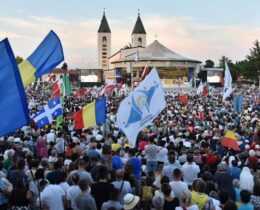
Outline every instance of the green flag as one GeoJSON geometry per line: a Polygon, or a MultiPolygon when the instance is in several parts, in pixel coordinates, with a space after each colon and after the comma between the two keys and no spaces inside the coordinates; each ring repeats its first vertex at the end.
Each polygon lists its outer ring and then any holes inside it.
{"type": "Polygon", "coordinates": [[[63,121],[63,116],[61,115],[62,116],[58,116],[56,119],[56,130],[61,130],[63,126],[62,127],[63,121]]]}
{"type": "Polygon", "coordinates": [[[71,94],[71,86],[69,78],[67,74],[64,74],[63,81],[63,86],[64,84],[63,91],[64,89],[63,93],[63,96],[66,96],[71,94]]]}

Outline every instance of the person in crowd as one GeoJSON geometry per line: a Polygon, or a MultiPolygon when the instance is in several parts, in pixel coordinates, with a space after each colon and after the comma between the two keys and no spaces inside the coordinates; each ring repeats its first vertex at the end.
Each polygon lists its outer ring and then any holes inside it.
{"type": "Polygon", "coordinates": [[[32,197],[32,195],[31,191],[27,190],[27,188],[24,184],[23,180],[19,179],[16,181],[16,185],[15,187],[12,191],[10,197],[9,202],[11,206],[11,210],[20,209],[29,210],[29,205],[31,201],[32,197]]]}
{"type": "Polygon", "coordinates": [[[135,149],[130,148],[128,151],[129,159],[127,162],[127,164],[131,164],[132,166],[132,171],[138,181],[139,180],[141,179],[141,165],[142,167],[141,160],[139,158],[135,157],[136,154],[135,149]]]}
{"type": "Polygon", "coordinates": [[[119,199],[120,193],[118,189],[117,188],[113,188],[110,193],[110,200],[106,202],[103,203],[101,209],[102,210],[109,210],[110,208],[114,208],[116,210],[121,210],[123,209],[123,205],[120,204],[119,199]]]}
{"type": "Polygon", "coordinates": [[[254,183],[254,179],[252,174],[249,168],[248,167],[244,167],[242,170],[241,174],[240,175],[240,189],[245,190],[247,190],[252,193],[253,191],[254,183]]]}
{"type": "Polygon", "coordinates": [[[195,205],[191,205],[191,192],[189,190],[185,190],[181,192],[180,201],[181,206],[180,207],[176,207],[175,210],[199,210],[199,209],[198,205],[194,204],[195,205]]]}
{"type": "Polygon", "coordinates": [[[47,208],[51,210],[64,210],[65,204],[65,194],[61,187],[57,185],[48,184],[50,183],[45,179],[40,181],[39,186],[41,191],[40,195],[37,200],[36,206],[37,206],[41,209],[47,208]]]}
{"type": "Polygon", "coordinates": [[[233,183],[233,185],[235,192],[236,196],[235,200],[236,202],[240,202],[241,201],[240,196],[241,189],[239,187],[240,184],[238,179],[234,179],[232,183],[233,183]]]}
{"type": "Polygon", "coordinates": [[[81,192],[75,199],[75,205],[77,210],[97,210],[96,204],[94,199],[91,195],[89,191],[89,185],[87,180],[83,179],[79,181],[79,187],[81,191],[81,192]]]}
{"type": "Polygon", "coordinates": [[[180,196],[182,191],[188,190],[188,185],[184,182],[182,180],[182,175],[180,169],[176,169],[178,168],[174,169],[173,174],[173,181],[172,181],[169,183],[173,192],[177,199],[178,198],[180,201],[180,196]]]}
{"type": "Polygon", "coordinates": [[[223,190],[223,189],[228,191],[230,195],[230,196],[234,201],[235,197],[235,193],[232,182],[233,181],[233,177],[231,175],[227,170],[227,165],[223,163],[221,163],[217,166],[217,170],[218,170],[215,174],[214,179],[217,191],[218,190],[223,190]]]}
{"type": "Polygon", "coordinates": [[[173,197],[171,196],[171,192],[172,190],[170,185],[165,183],[165,184],[162,185],[161,189],[164,195],[164,203],[163,210],[169,210],[174,209],[179,206],[179,199],[175,197],[173,197]]]}
{"type": "Polygon", "coordinates": [[[139,200],[140,202],[140,197],[138,196],[136,196],[130,193],[129,193],[125,195],[124,198],[124,206],[123,206],[125,210],[138,210],[139,200]]]}
{"type": "Polygon", "coordinates": [[[158,146],[154,144],[154,138],[152,137],[150,137],[148,143],[149,144],[145,146],[146,165],[146,171],[149,172],[151,171],[155,173],[157,169],[158,162],[157,161],[157,154],[159,150],[159,148],[158,146]]]}
{"type": "Polygon", "coordinates": [[[78,173],[74,173],[72,176],[72,181],[73,185],[68,188],[66,196],[67,202],[67,206],[72,208],[73,210],[77,210],[77,209],[75,201],[77,197],[80,193],[81,191],[78,184],[79,184],[80,178],[79,174],[78,173]]]}
{"type": "Polygon", "coordinates": [[[232,160],[231,164],[233,165],[229,168],[229,170],[230,172],[233,178],[233,179],[237,179],[239,180],[241,172],[241,170],[238,166],[238,164],[237,160],[232,160]]]}
{"type": "Polygon", "coordinates": [[[192,154],[188,154],[187,157],[187,163],[183,164],[181,168],[182,174],[183,172],[183,179],[185,183],[189,186],[191,186],[194,180],[197,179],[198,173],[199,175],[200,170],[199,166],[194,162],[193,161],[193,156],[192,154]]]}
{"type": "Polygon", "coordinates": [[[240,195],[241,199],[241,203],[238,207],[238,210],[254,210],[254,208],[252,204],[250,202],[250,192],[246,190],[241,190],[240,195]]]}
{"type": "Polygon", "coordinates": [[[198,206],[200,210],[204,209],[206,203],[209,199],[209,196],[206,194],[205,194],[207,186],[205,181],[198,179],[193,183],[194,188],[191,194],[191,204],[193,204],[198,205],[198,206]]]}
{"type": "Polygon", "coordinates": [[[152,200],[152,204],[153,206],[152,210],[163,210],[164,203],[164,199],[163,197],[159,195],[155,195],[152,200]]]}
{"type": "Polygon", "coordinates": [[[106,167],[102,165],[99,169],[99,178],[98,182],[91,184],[91,194],[95,200],[96,201],[97,209],[101,209],[103,203],[108,201],[110,198],[109,193],[107,192],[111,192],[111,191],[114,187],[115,186],[111,184],[108,179],[108,171],[106,167]]]}
{"type": "Polygon", "coordinates": [[[260,210],[260,185],[258,182],[254,185],[253,194],[251,196],[250,201],[252,204],[255,210],[260,210]]]}
{"type": "Polygon", "coordinates": [[[123,169],[118,169],[115,174],[116,180],[117,181],[112,182],[113,186],[119,190],[119,200],[122,205],[123,205],[123,200],[124,196],[128,193],[131,193],[131,186],[130,182],[129,182],[125,180],[124,179],[124,173],[123,169]]]}

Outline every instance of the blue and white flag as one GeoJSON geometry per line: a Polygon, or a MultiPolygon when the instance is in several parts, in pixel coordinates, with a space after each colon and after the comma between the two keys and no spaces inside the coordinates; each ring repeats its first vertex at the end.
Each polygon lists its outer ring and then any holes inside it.
{"type": "Polygon", "coordinates": [[[154,119],[158,116],[165,107],[166,103],[163,90],[159,76],[155,67],[152,70],[134,91],[129,94],[129,96],[122,101],[118,110],[117,116],[117,120],[118,126],[125,134],[129,141],[130,145],[135,146],[138,134],[142,129],[151,124],[154,119]]]}
{"type": "Polygon", "coordinates": [[[225,77],[224,86],[223,101],[228,97],[229,97],[232,92],[232,79],[229,68],[226,61],[225,62],[225,77]]]}
{"type": "Polygon", "coordinates": [[[193,74],[190,79],[189,83],[192,88],[193,85],[193,74]]]}
{"type": "Polygon", "coordinates": [[[33,118],[36,124],[39,128],[51,123],[54,120],[59,116],[63,114],[61,101],[60,98],[57,98],[51,101],[40,110],[37,114],[33,116],[33,118]]]}
{"type": "Polygon", "coordinates": [[[203,92],[203,88],[204,86],[202,80],[200,80],[200,83],[197,89],[197,95],[199,95],[203,92]]]}

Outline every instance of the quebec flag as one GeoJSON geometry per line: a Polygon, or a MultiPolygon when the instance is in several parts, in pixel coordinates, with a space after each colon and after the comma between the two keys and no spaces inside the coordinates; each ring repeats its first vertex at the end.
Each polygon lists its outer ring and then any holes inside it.
{"type": "Polygon", "coordinates": [[[158,74],[156,68],[153,68],[152,70],[134,91],[129,94],[129,96],[122,101],[119,107],[117,115],[117,122],[119,127],[125,134],[129,141],[132,146],[135,146],[138,133],[144,128],[152,123],[152,122],[161,112],[165,107],[166,103],[160,79],[158,74]]]}
{"type": "Polygon", "coordinates": [[[51,123],[54,120],[59,116],[63,114],[61,102],[60,98],[57,98],[51,101],[41,109],[38,113],[33,116],[33,118],[36,124],[39,128],[51,123]]]}

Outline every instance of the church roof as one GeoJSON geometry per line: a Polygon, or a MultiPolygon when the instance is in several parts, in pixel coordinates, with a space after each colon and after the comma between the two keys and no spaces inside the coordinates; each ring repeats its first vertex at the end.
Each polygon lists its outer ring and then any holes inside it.
{"type": "Polygon", "coordinates": [[[108,23],[106,18],[105,13],[104,13],[102,18],[100,26],[98,30],[98,33],[111,33],[108,23]]]}
{"type": "MultiPolygon", "coordinates": [[[[176,53],[172,51],[160,43],[159,41],[155,40],[155,41],[145,48],[139,48],[139,53],[138,60],[141,61],[166,61],[185,62],[189,62],[200,63],[202,62],[192,59],[191,59],[176,53]]],[[[113,63],[125,61],[135,61],[136,53],[133,54],[124,58],[124,59],[113,62],[113,63]]]]}
{"type": "Polygon", "coordinates": [[[146,32],[144,28],[143,24],[141,20],[140,16],[139,14],[133,30],[132,34],[146,34],[146,32]]]}

